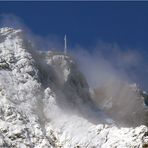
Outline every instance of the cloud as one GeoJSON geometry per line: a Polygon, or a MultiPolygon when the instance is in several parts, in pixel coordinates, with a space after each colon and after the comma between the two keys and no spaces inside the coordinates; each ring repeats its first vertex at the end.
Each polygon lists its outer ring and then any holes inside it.
{"type": "Polygon", "coordinates": [[[31,31],[30,29],[21,18],[13,14],[1,14],[0,17],[0,27],[11,27],[15,29],[22,29],[27,39],[31,40],[31,42],[33,42],[39,50],[59,50],[59,52],[62,48],[63,50],[63,42],[62,44],[63,39],[62,39],[58,36],[54,34],[46,33],[49,35],[45,36],[41,36],[37,34],[34,33],[32,29],[31,31]]]}
{"type": "Polygon", "coordinates": [[[102,85],[104,83],[113,79],[120,79],[129,83],[137,83],[143,88],[147,90],[148,86],[145,80],[147,79],[147,68],[148,70],[146,56],[141,53],[139,49],[124,48],[119,46],[118,44],[112,43],[98,42],[98,44],[93,47],[91,48],[93,49],[87,49],[80,46],[78,46],[71,50],[71,54],[75,57],[81,70],[84,74],[85,75],[90,86],[94,88],[95,87],[102,85]]]}
{"type": "Polygon", "coordinates": [[[23,29],[25,33],[26,31],[29,32],[30,32],[30,30],[25,24],[23,20],[19,17],[15,15],[11,14],[1,14],[0,17],[0,26],[3,27],[11,27],[15,29],[23,29]]]}
{"type": "Polygon", "coordinates": [[[114,119],[114,120],[127,126],[145,124],[146,118],[146,109],[143,104],[144,103],[138,92],[134,91],[130,88],[131,84],[136,82],[141,89],[148,89],[147,78],[147,73],[146,69],[147,63],[143,54],[137,49],[122,48],[116,44],[101,43],[92,48],[93,50],[80,47],[81,46],[72,49],[71,53],[76,60],[80,69],[85,76],[93,93],[93,97],[92,98],[96,104],[114,119]]]}

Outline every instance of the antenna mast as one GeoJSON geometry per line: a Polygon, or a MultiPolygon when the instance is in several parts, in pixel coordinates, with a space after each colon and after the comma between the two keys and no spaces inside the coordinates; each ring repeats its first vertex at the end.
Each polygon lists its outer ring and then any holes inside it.
{"type": "Polygon", "coordinates": [[[65,33],[64,42],[64,53],[67,54],[67,38],[65,33]]]}

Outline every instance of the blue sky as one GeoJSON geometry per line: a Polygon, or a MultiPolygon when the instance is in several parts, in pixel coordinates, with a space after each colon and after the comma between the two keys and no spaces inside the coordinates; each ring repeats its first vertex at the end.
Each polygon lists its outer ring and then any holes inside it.
{"type": "Polygon", "coordinates": [[[99,40],[106,42],[112,43],[114,42],[122,46],[134,48],[138,48],[147,49],[148,45],[147,38],[148,40],[148,2],[0,2],[0,14],[13,14],[21,18],[24,22],[34,33],[39,34],[45,36],[49,34],[54,34],[60,37],[64,37],[65,32],[69,38],[71,45],[79,44],[86,47],[91,46],[99,40]]]}
{"type": "MultiPolygon", "coordinates": [[[[68,47],[73,48],[77,45],[79,45],[86,49],[90,52],[90,51],[94,50],[95,52],[91,58],[92,61],[96,57],[96,53],[101,50],[101,54],[105,54],[105,58],[103,55],[102,57],[108,60],[107,63],[112,64],[118,73],[121,72],[121,73],[125,72],[133,81],[138,83],[142,86],[148,90],[148,76],[147,78],[148,72],[147,60],[148,50],[148,2],[84,2],[80,2],[75,2],[0,2],[0,23],[4,16],[14,15],[21,19],[21,23],[25,24],[33,33],[43,37],[49,36],[50,35],[54,37],[59,41],[63,43],[63,39],[66,32],[68,39],[68,47]],[[114,50],[114,44],[116,44],[119,51],[114,50]],[[98,46],[98,42],[103,43],[103,47],[98,46]],[[128,52],[124,52],[125,49],[128,52]]],[[[89,73],[87,65],[81,67],[86,67],[86,73],[89,73]]],[[[106,66],[104,71],[105,75],[110,72],[106,72],[106,66]]],[[[10,19],[9,23],[13,24],[14,22],[10,19]]],[[[93,65],[97,62],[93,61],[93,65]]],[[[94,65],[94,69],[96,68],[94,65]]]]}

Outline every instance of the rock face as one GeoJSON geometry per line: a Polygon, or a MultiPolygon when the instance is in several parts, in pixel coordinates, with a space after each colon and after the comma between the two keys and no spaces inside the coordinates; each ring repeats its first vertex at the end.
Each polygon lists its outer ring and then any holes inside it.
{"type": "Polygon", "coordinates": [[[36,148],[61,147],[67,148],[76,147],[95,147],[99,148],[120,147],[147,147],[148,130],[147,127],[143,125],[134,128],[130,127],[119,127],[109,119],[107,115],[100,110],[90,97],[89,88],[84,77],[77,68],[74,62],[70,57],[60,53],[50,52],[42,52],[35,50],[35,47],[29,41],[25,39],[21,30],[15,30],[11,28],[1,28],[0,31],[0,147],[36,148]]]}

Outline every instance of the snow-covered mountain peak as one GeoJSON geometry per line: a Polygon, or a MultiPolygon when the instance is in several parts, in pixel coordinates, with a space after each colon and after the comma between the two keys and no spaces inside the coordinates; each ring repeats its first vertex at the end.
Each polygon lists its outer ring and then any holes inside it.
{"type": "Polygon", "coordinates": [[[7,35],[11,33],[20,32],[21,32],[23,31],[19,29],[17,30],[14,29],[9,27],[3,27],[5,28],[0,28],[0,34],[3,35],[7,35]]]}
{"type": "Polygon", "coordinates": [[[23,31],[20,29],[15,30],[15,29],[7,27],[3,28],[0,28],[0,34],[1,38],[0,42],[4,42],[5,40],[8,41],[11,39],[12,41],[12,39],[15,40],[16,39],[21,40],[23,37],[23,31]]]}
{"type": "Polygon", "coordinates": [[[0,31],[0,147],[13,147],[24,148],[33,147],[37,148],[60,147],[66,148],[77,147],[100,147],[104,148],[117,147],[141,147],[147,144],[147,126],[131,127],[124,127],[120,128],[114,123],[109,122],[112,121],[109,116],[99,109],[91,97],[88,85],[83,74],[79,71],[75,62],[71,57],[62,53],[49,51],[45,52],[41,51],[37,51],[30,41],[26,38],[24,38],[23,31],[10,28],[1,28],[0,31]]]}

